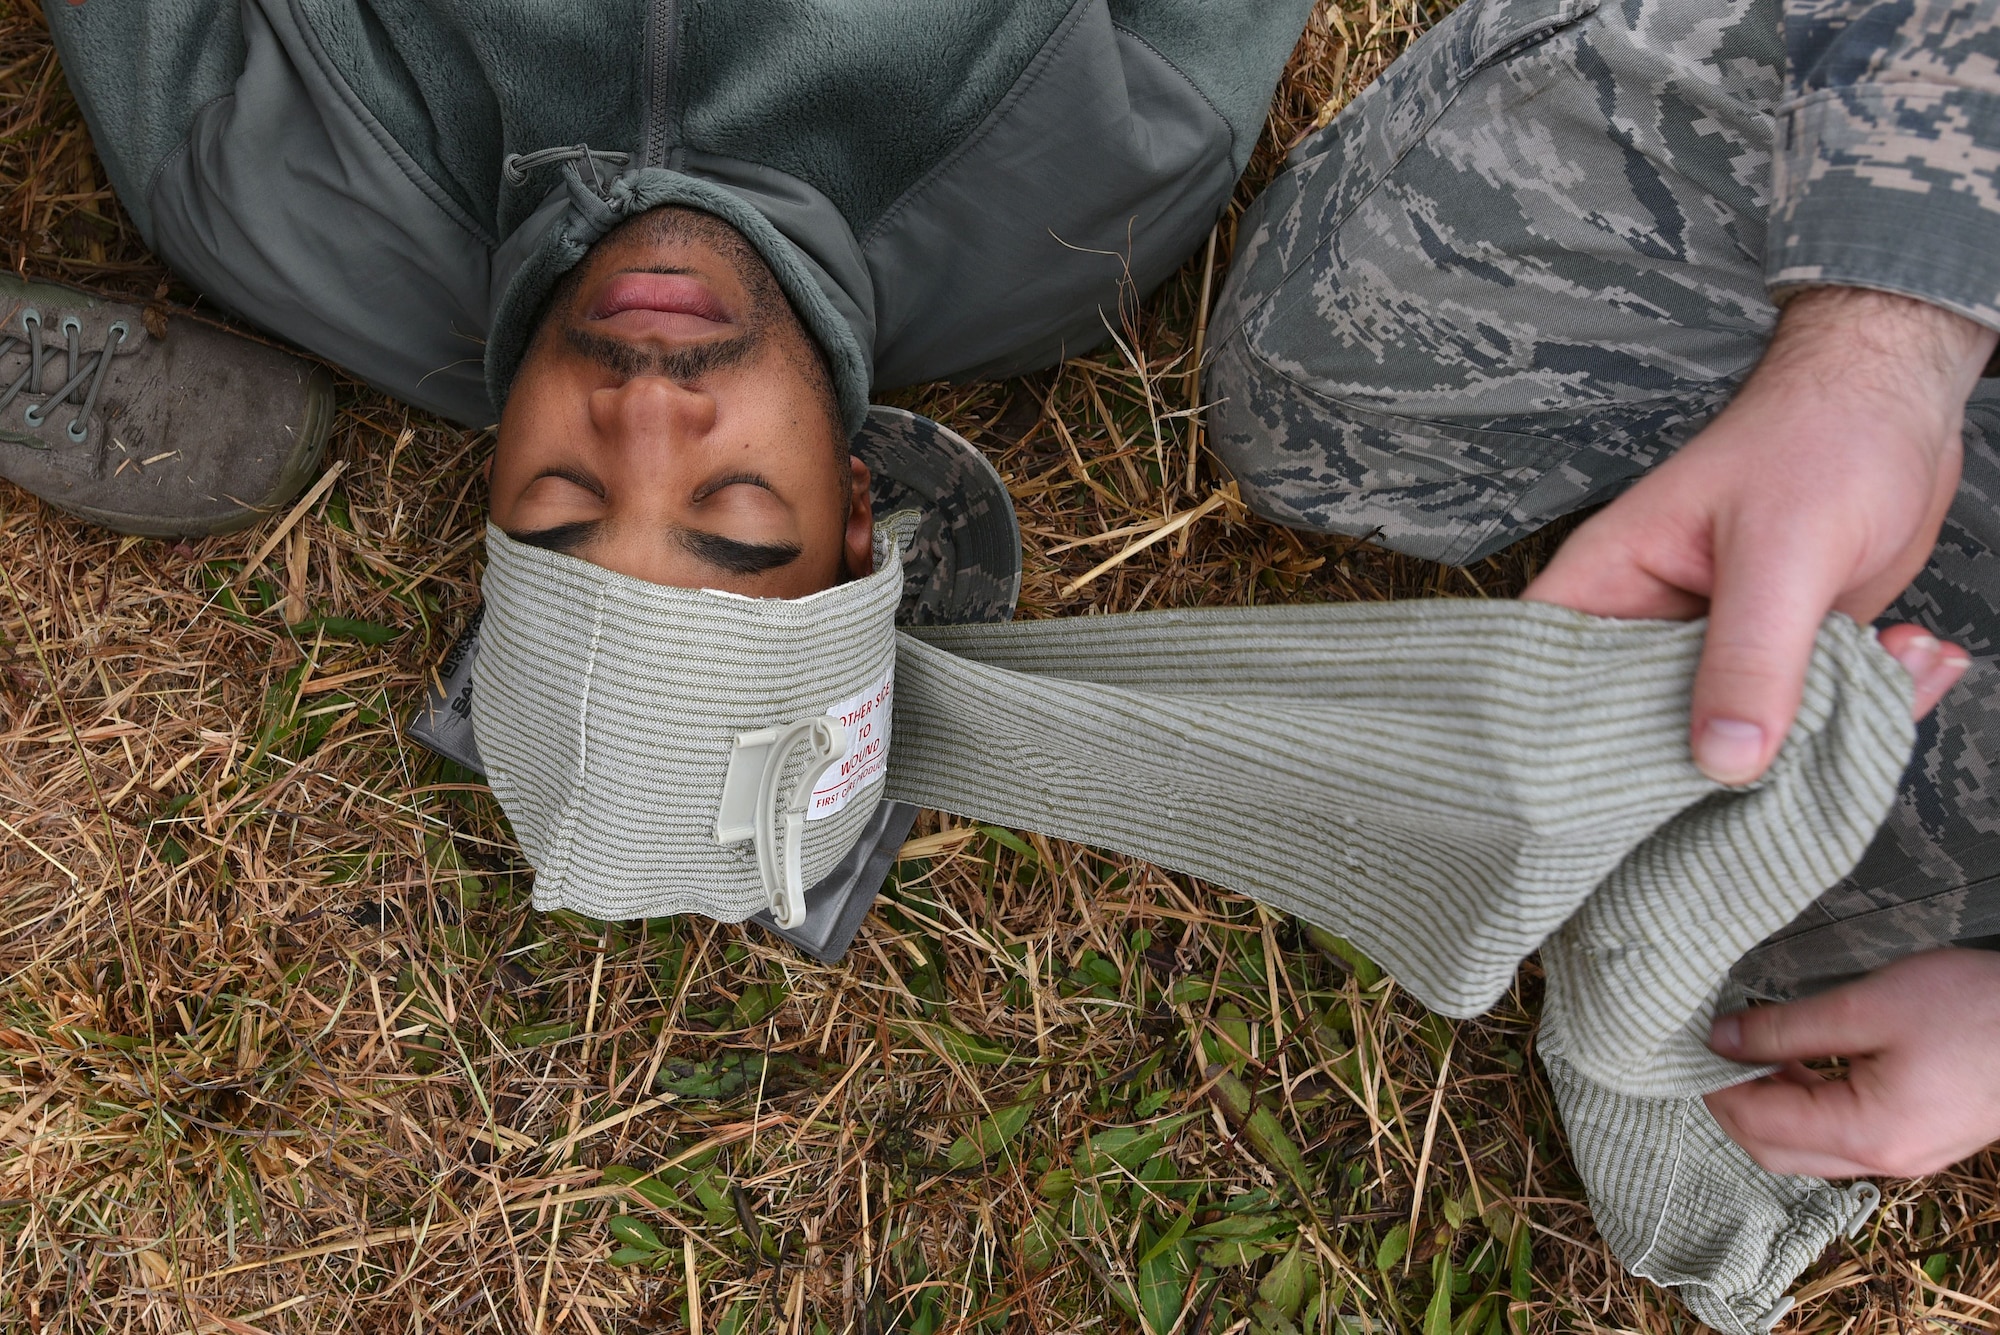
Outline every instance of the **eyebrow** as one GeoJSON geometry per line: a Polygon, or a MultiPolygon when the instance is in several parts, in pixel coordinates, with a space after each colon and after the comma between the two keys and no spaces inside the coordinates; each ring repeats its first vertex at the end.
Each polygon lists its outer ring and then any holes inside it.
{"type": "Polygon", "coordinates": [[[509,538],[519,543],[567,555],[571,555],[594,538],[600,527],[600,521],[581,521],[553,526],[545,529],[526,531],[506,531],[509,538]]]}
{"type": "Polygon", "coordinates": [[[674,534],[683,548],[706,563],[733,574],[751,575],[783,567],[802,556],[803,548],[799,543],[783,542],[764,544],[743,542],[708,532],[677,527],[674,534]]]}
{"type": "MultiPolygon", "coordinates": [[[[800,558],[804,547],[793,542],[749,543],[708,532],[675,526],[672,531],[676,540],[687,552],[709,565],[730,574],[752,575],[783,567],[800,558]]],[[[518,543],[573,556],[599,533],[601,521],[580,521],[539,530],[510,532],[507,536],[518,543]]]]}

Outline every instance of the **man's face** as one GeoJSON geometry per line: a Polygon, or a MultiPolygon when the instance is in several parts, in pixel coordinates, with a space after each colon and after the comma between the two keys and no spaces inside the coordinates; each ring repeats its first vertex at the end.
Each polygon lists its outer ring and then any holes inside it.
{"type": "Polygon", "coordinates": [[[704,214],[660,208],[626,224],[600,241],[558,290],[507,399],[490,472],[492,519],[507,534],[649,582],[785,598],[804,596],[873,570],[867,468],[849,456],[825,365],[761,258],[732,228],[704,214]]]}

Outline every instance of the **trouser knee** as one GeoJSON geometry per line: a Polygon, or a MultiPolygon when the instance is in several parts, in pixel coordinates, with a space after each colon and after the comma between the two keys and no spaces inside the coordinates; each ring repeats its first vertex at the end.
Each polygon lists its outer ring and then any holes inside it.
{"type": "Polygon", "coordinates": [[[1784,91],[1775,0],[1755,0],[1718,20],[1707,0],[1654,0],[1644,7],[1517,0],[1468,0],[1303,147],[1241,221],[1230,275],[1213,316],[1212,444],[1255,508],[1284,524],[1370,537],[1398,551],[1448,561],[1472,561],[1570,510],[1609,498],[1693,433],[1755,362],[1775,320],[1758,256],[1771,150],[1769,110],[1784,91]],[[1662,97],[1701,116],[1703,134],[1684,136],[1658,114],[1662,97]]]}
{"type": "Polygon", "coordinates": [[[1473,562],[1523,536],[1576,504],[1567,493],[1593,490],[1592,483],[1621,485],[1638,471],[1631,467],[1614,479],[1579,471],[1558,442],[1526,433],[1476,428],[1411,418],[1331,398],[1295,381],[1263,360],[1238,336],[1217,351],[1210,375],[1211,447],[1255,512],[1286,526],[1364,538],[1407,555],[1453,564],[1473,562]],[[1549,493],[1545,506],[1533,502],[1537,490],[1549,493]]]}

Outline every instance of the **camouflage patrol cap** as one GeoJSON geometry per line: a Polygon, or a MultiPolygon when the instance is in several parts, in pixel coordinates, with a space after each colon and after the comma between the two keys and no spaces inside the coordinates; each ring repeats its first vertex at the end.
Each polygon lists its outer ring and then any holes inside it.
{"type": "Polygon", "coordinates": [[[1011,619],[1022,581],[1020,535],[1011,497],[991,463],[962,437],[930,419],[905,410],[874,405],[849,447],[871,469],[871,498],[876,519],[915,510],[921,518],[903,557],[904,593],[896,618],[899,624],[918,625],[1005,621],[1011,619]]]}
{"type": "Polygon", "coordinates": [[[876,523],[874,574],[789,601],[650,584],[489,531],[483,614],[473,643],[454,653],[467,687],[445,710],[477,735],[476,755],[536,872],[535,904],[614,920],[694,911],[729,922],[767,911],[780,929],[805,926],[808,890],[849,866],[856,877],[878,859],[851,856],[866,839],[899,842],[909,823],[877,818],[887,767],[898,622],[1002,621],[1011,617],[1020,581],[1019,537],[1011,501],[993,466],[957,434],[903,409],[873,408],[850,448],[870,466],[876,523]]]}

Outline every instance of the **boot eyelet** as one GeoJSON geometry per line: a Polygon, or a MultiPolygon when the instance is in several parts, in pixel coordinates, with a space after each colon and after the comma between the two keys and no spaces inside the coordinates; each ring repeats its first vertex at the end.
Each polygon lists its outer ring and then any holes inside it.
{"type": "Polygon", "coordinates": [[[36,404],[28,406],[24,414],[24,419],[27,425],[32,428],[40,428],[45,420],[45,415],[42,409],[47,405],[36,404]]]}
{"type": "Polygon", "coordinates": [[[75,419],[70,422],[66,430],[67,438],[74,443],[82,443],[88,438],[88,428],[82,423],[81,419],[75,419]]]}

